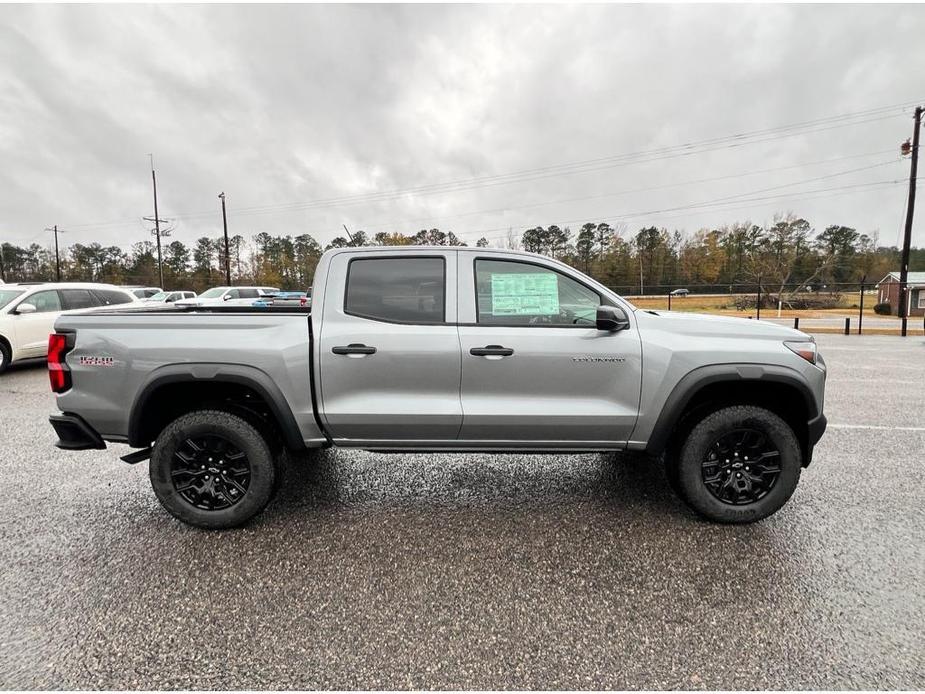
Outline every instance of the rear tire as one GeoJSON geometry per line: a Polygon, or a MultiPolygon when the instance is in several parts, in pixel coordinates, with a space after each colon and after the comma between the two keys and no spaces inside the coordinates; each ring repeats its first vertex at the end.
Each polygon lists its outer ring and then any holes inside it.
{"type": "Polygon", "coordinates": [[[684,501],[700,515],[715,522],[737,524],[754,522],[770,516],[786,504],[797,486],[802,468],[802,455],[798,441],[791,427],[777,415],[763,408],[752,406],[735,406],[722,409],[707,415],[693,427],[682,446],[676,463],[668,469],[684,501]]]}
{"type": "Polygon", "coordinates": [[[201,410],[183,415],[172,422],[160,433],[153,448],[149,471],[150,480],[156,496],[167,511],[180,520],[193,526],[210,529],[222,529],[240,526],[261,512],[273,496],[279,475],[276,461],[266,440],[255,427],[237,415],[219,410],[201,410]]]}

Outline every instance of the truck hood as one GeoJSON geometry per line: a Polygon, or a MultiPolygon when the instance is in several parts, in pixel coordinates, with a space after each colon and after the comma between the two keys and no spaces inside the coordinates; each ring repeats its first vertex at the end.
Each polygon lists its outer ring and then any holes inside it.
{"type": "Polygon", "coordinates": [[[737,317],[685,312],[653,311],[638,309],[635,314],[641,328],[650,327],[665,330],[673,333],[697,336],[724,336],[765,337],[777,339],[811,339],[806,333],[771,322],[737,317]]]}

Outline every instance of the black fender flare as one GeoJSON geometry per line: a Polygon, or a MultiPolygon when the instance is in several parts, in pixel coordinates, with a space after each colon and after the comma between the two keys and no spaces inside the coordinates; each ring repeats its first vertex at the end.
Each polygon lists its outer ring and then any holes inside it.
{"type": "Polygon", "coordinates": [[[279,427],[286,446],[292,450],[301,450],[306,447],[298,425],[285,397],[271,377],[257,367],[236,364],[194,363],[164,365],[152,372],[146,379],[134,401],[130,413],[128,431],[128,444],[134,447],[147,447],[151,442],[142,440],[144,410],[149,399],[162,386],[175,383],[188,382],[231,383],[247,386],[264,399],[279,427]]]}
{"type": "Polygon", "coordinates": [[[769,382],[785,384],[794,388],[803,396],[810,422],[823,417],[819,411],[809,383],[801,373],[788,367],[774,365],[741,363],[704,365],[691,371],[679,380],[667,398],[649,438],[645,449],[648,454],[659,455],[664,452],[675,428],[690,401],[704,387],[719,382],[769,382]]]}

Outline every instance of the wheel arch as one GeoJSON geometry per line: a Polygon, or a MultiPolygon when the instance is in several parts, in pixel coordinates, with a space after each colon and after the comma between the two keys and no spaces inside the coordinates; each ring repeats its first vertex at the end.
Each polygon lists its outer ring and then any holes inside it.
{"type": "Polygon", "coordinates": [[[809,384],[799,372],[783,366],[746,364],[720,364],[701,367],[690,372],[677,383],[667,398],[646,445],[646,452],[653,455],[670,452],[684,440],[694,423],[710,412],[732,405],[753,405],[763,407],[778,415],[792,427],[800,443],[805,465],[809,463],[812,452],[808,422],[821,416],[809,384]]]}
{"type": "Polygon", "coordinates": [[[299,427],[285,397],[273,380],[264,372],[252,366],[243,365],[195,364],[165,365],[153,372],[139,390],[130,410],[128,429],[128,444],[135,447],[147,447],[170,421],[183,414],[206,407],[215,407],[217,402],[224,403],[224,409],[273,428],[287,448],[301,451],[305,446],[299,427]]]}

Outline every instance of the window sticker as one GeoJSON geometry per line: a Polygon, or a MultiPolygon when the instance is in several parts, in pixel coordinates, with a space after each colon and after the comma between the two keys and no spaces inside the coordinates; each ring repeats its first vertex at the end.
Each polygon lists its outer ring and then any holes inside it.
{"type": "Polygon", "coordinates": [[[557,315],[559,311],[559,300],[557,276],[551,273],[491,273],[492,309],[492,316],[537,315],[557,315]]]}

